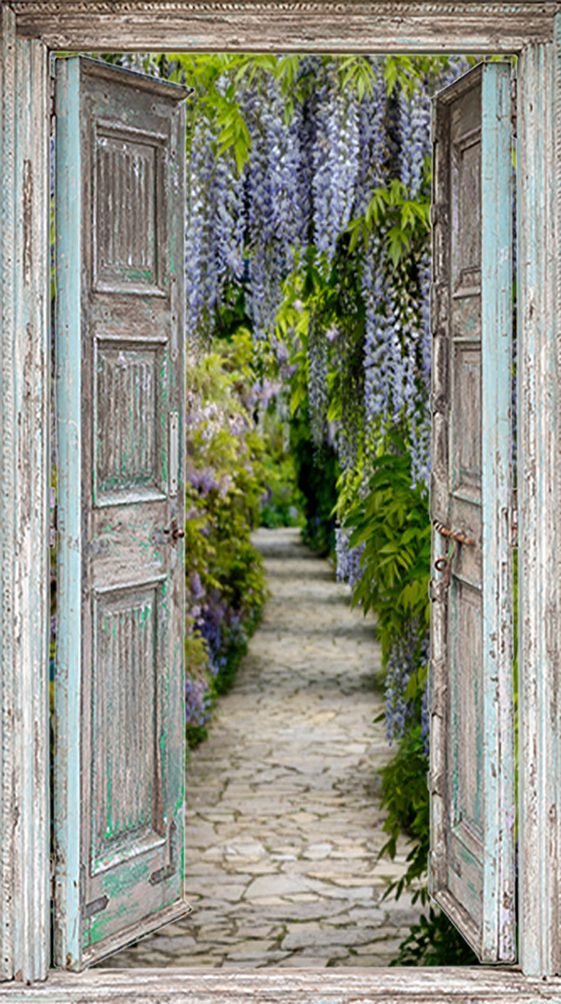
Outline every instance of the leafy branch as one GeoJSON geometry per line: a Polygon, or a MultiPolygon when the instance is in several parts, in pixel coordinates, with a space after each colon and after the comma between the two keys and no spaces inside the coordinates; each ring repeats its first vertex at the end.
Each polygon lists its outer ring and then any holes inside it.
{"type": "Polygon", "coordinates": [[[378,187],[373,191],[365,212],[351,221],[347,229],[350,236],[349,251],[353,252],[361,242],[366,249],[368,243],[369,235],[376,230],[382,233],[393,265],[397,266],[412,248],[426,241],[430,228],[430,200],[418,197],[412,198],[405,185],[398,179],[393,179],[387,187],[378,187]]]}

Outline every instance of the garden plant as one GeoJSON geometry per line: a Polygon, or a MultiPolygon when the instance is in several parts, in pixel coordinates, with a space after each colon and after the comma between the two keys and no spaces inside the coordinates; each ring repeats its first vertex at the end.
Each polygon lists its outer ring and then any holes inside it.
{"type": "Polygon", "coordinates": [[[431,352],[429,324],[430,248],[429,214],[431,181],[430,96],[469,67],[467,58],[330,56],[188,55],[171,53],[107,58],[190,86],[187,104],[188,198],[186,210],[186,258],[187,328],[191,339],[187,381],[187,632],[187,730],[192,746],[204,736],[215,696],[228,687],[265,599],[263,571],[249,535],[255,526],[302,525],[304,539],[319,551],[335,555],[338,576],[350,584],[353,603],[375,616],[382,649],[387,731],[396,753],[383,774],[383,803],[387,811],[385,853],[394,857],[400,828],[412,838],[406,873],[388,892],[397,896],[407,889],[428,908],[401,947],[397,964],[475,963],[475,956],[445,917],[427,904],[426,877],[429,835],[427,710],[430,430],[429,404],[431,352]]]}

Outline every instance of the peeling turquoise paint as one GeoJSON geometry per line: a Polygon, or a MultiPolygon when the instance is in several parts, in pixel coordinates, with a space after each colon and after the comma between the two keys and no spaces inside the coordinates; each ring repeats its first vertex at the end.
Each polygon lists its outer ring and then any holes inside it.
{"type": "Polygon", "coordinates": [[[154,102],[129,74],[74,57],[58,63],[59,118],[57,175],[64,179],[57,215],[59,259],[70,264],[61,277],[59,297],[70,318],[66,328],[64,309],[59,310],[59,381],[63,398],[59,413],[59,446],[67,480],[62,479],[59,556],[74,559],[72,582],[66,587],[63,568],[60,602],[59,659],[54,695],[60,717],[57,791],[73,791],[72,814],[63,806],[64,823],[59,835],[59,881],[71,886],[73,899],[65,904],[67,923],[56,946],[56,962],[78,969],[93,960],[107,938],[128,940],[132,928],[140,935],[159,923],[162,910],[181,911],[180,844],[166,823],[182,790],[184,759],[183,665],[174,655],[175,635],[182,637],[184,572],[171,540],[156,550],[155,541],[172,522],[183,520],[183,493],[171,493],[168,483],[168,408],[182,408],[183,351],[167,352],[166,341],[182,347],[182,305],[172,313],[163,293],[168,251],[183,249],[183,195],[180,185],[171,196],[165,173],[154,175],[161,211],[169,214],[165,222],[157,220],[158,245],[158,268],[147,277],[159,285],[148,295],[137,295],[144,269],[109,269],[124,240],[143,239],[118,213],[110,226],[98,230],[98,241],[111,232],[111,248],[98,261],[94,245],[91,274],[82,248],[81,215],[95,227],[97,214],[123,204],[124,181],[113,199],[99,194],[100,174],[87,143],[91,130],[106,130],[106,149],[116,150],[115,171],[102,175],[110,188],[116,171],[127,172],[131,158],[119,161],[122,129],[142,127],[139,149],[145,150],[152,134],[157,152],[165,141],[184,151],[183,112],[177,101],[185,92],[169,85],[169,102],[154,102]],[[85,212],[66,212],[68,178],[73,180],[85,212]],[[75,139],[71,150],[63,145],[67,132],[75,139]],[[81,441],[83,422],[94,435],[81,441]],[[75,243],[70,256],[65,249],[71,237],[75,243]],[[94,185],[88,186],[87,177],[93,170],[94,185]],[[114,511],[102,519],[104,506],[114,511]],[[74,521],[70,537],[68,512],[74,521]],[[65,418],[71,408],[72,426],[65,418]]]}

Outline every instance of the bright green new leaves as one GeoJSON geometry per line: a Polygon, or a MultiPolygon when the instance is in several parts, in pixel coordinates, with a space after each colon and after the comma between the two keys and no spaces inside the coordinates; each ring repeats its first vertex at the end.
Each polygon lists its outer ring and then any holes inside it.
{"type": "Polygon", "coordinates": [[[375,77],[373,65],[365,56],[358,55],[340,56],[338,68],[342,87],[345,91],[355,91],[360,102],[366,94],[373,94],[374,90],[375,77]]]}
{"type": "MultiPolygon", "coordinates": [[[[364,214],[351,221],[348,228],[350,239],[349,251],[353,252],[361,241],[367,247],[369,234],[375,230],[381,231],[387,244],[390,258],[394,266],[398,265],[413,246],[418,246],[426,241],[430,228],[430,203],[428,197],[411,199],[405,185],[398,179],[393,179],[387,188],[379,187],[374,190],[369,203],[364,214]]],[[[428,182],[430,174],[427,169],[426,176],[428,182]]]]}
{"type": "Polygon", "coordinates": [[[391,436],[391,447],[398,452],[385,453],[374,461],[374,472],[368,483],[367,494],[351,508],[344,525],[351,530],[350,546],[364,545],[362,560],[363,575],[353,592],[352,602],[354,606],[361,605],[365,613],[371,609],[375,614],[385,659],[391,646],[411,621],[428,624],[429,609],[428,588],[430,573],[430,546],[431,530],[426,489],[411,484],[411,460],[403,442],[396,436],[391,436]]]}

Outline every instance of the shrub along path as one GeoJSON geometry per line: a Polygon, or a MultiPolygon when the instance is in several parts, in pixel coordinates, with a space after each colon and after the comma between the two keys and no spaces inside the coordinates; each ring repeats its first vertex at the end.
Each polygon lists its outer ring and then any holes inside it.
{"type": "Polygon", "coordinates": [[[186,895],[193,908],[191,915],[115,956],[106,966],[302,967],[387,965],[417,914],[407,897],[380,902],[388,882],[403,871],[405,841],[395,862],[376,857],[384,841],[376,770],[390,758],[384,723],[372,724],[383,707],[383,696],[372,681],[381,657],[369,620],[350,608],[348,589],[336,583],[331,566],[300,544],[298,530],[258,531],[254,539],[265,560],[271,597],[231,693],[222,699],[208,739],[192,754],[187,773],[186,844],[186,895]]]}

